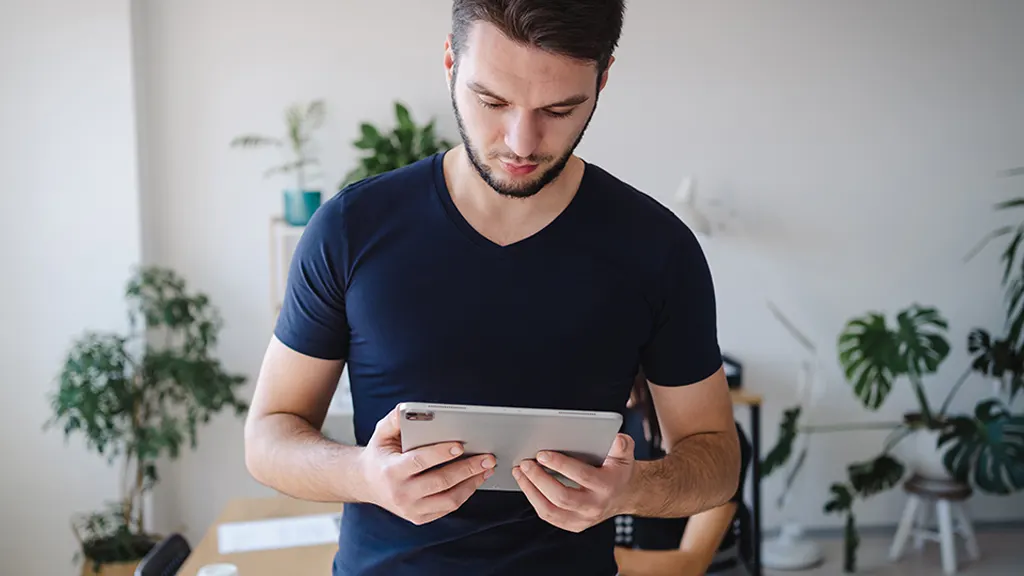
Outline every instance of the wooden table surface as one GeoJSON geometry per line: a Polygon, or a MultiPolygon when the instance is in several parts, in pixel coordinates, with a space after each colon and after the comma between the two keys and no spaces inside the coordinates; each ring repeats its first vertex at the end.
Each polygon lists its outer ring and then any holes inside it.
{"type": "Polygon", "coordinates": [[[729,391],[733,403],[738,405],[755,406],[759,406],[762,404],[763,398],[759,395],[741,390],[733,389],[729,391]]]}
{"type": "Polygon", "coordinates": [[[297,547],[272,550],[264,550],[222,555],[218,553],[217,526],[231,522],[259,520],[316,514],[335,513],[341,510],[341,504],[316,503],[293,499],[285,496],[276,496],[267,498],[238,499],[230,501],[199,543],[195,545],[192,554],[179,571],[177,576],[195,576],[200,567],[209,564],[224,562],[234,564],[238,567],[240,576],[328,576],[331,572],[331,567],[338,544],[297,547]]]}

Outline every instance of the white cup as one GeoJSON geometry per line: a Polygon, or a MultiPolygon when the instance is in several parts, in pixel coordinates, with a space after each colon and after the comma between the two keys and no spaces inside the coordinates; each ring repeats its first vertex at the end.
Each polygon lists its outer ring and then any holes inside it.
{"type": "Polygon", "coordinates": [[[211,564],[203,566],[197,571],[197,576],[239,576],[239,572],[237,568],[234,564],[224,563],[220,563],[216,564],[211,564]]]}

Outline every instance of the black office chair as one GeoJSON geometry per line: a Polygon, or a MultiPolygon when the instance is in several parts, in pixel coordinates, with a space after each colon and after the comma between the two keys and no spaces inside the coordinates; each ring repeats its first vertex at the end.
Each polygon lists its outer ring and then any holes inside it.
{"type": "Polygon", "coordinates": [[[136,568],[134,576],[171,576],[175,575],[191,553],[191,547],[185,538],[179,534],[172,534],[162,540],[144,557],[136,568]]]}

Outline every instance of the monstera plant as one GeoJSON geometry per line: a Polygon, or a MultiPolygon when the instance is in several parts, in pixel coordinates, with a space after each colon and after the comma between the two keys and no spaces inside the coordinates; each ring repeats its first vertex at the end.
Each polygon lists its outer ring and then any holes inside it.
{"type": "MultiPolygon", "coordinates": [[[[905,382],[911,387],[917,406],[905,412],[901,422],[805,425],[802,405],[785,410],[776,446],[766,455],[763,471],[766,476],[793,457],[793,445],[800,434],[872,429],[891,430],[875,457],[848,465],[846,480],[832,484],[824,512],[845,515],[844,571],[855,572],[858,538],[854,509],[857,498],[864,499],[897,486],[910,470],[913,474],[959,480],[983,492],[1002,496],[1024,489],[1024,413],[1013,411],[1014,402],[1024,387],[1024,251],[1024,222],[994,229],[967,257],[978,255],[984,246],[1000,237],[1010,238],[1002,253],[1003,272],[1001,282],[1006,291],[1006,336],[994,337],[982,327],[971,330],[965,344],[972,359],[937,409],[928,395],[928,383],[949,356],[948,323],[937,309],[915,304],[897,312],[892,322],[881,312],[870,312],[847,322],[838,339],[838,359],[852,391],[866,409],[875,411],[882,407],[896,385],[905,382]],[[970,413],[950,414],[951,401],[967,383],[994,383],[994,393],[983,397],[970,413]]],[[[995,207],[1000,211],[1024,207],[1024,196],[1002,202],[995,207]]],[[[1005,176],[1024,176],[1023,167],[1006,171],[1005,176]]],[[[807,455],[802,451],[797,457],[799,462],[807,455]]]]}
{"type": "Polygon", "coordinates": [[[800,405],[785,411],[777,445],[768,453],[763,466],[766,476],[790,459],[797,434],[872,429],[891,430],[876,456],[847,466],[847,478],[830,486],[830,498],[823,507],[826,513],[844,515],[845,535],[844,571],[856,571],[856,551],[859,543],[854,506],[857,500],[868,498],[898,485],[910,472],[924,476],[959,479],[991,494],[1007,494],[1024,488],[1024,415],[1014,415],[1009,408],[1011,400],[987,399],[978,404],[972,414],[950,414],[951,401],[967,380],[992,367],[991,359],[1002,353],[974,335],[970,347],[978,355],[937,408],[928,397],[928,382],[944,363],[951,349],[947,336],[948,323],[936,308],[915,304],[897,312],[892,321],[880,312],[870,312],[848,321],[838,339],[838,360],[857,400],[868,410],[879,411],[896,387],[905,382],[912,390],[917,404],[898,422],[802,425],[800,405]]]}

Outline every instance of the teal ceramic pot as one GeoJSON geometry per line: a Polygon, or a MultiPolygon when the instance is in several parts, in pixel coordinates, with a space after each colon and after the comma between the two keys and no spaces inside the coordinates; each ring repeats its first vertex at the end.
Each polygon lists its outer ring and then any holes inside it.
{"type": "Polygon", "coordinates": [[[294,190],[285,190],[283,195],[284,207],[284,218],[287,223],[296,226],[303,226],[307,224],[313,214],[321,205],[321,191],[306,190],[302,191],[294,190]]]}

